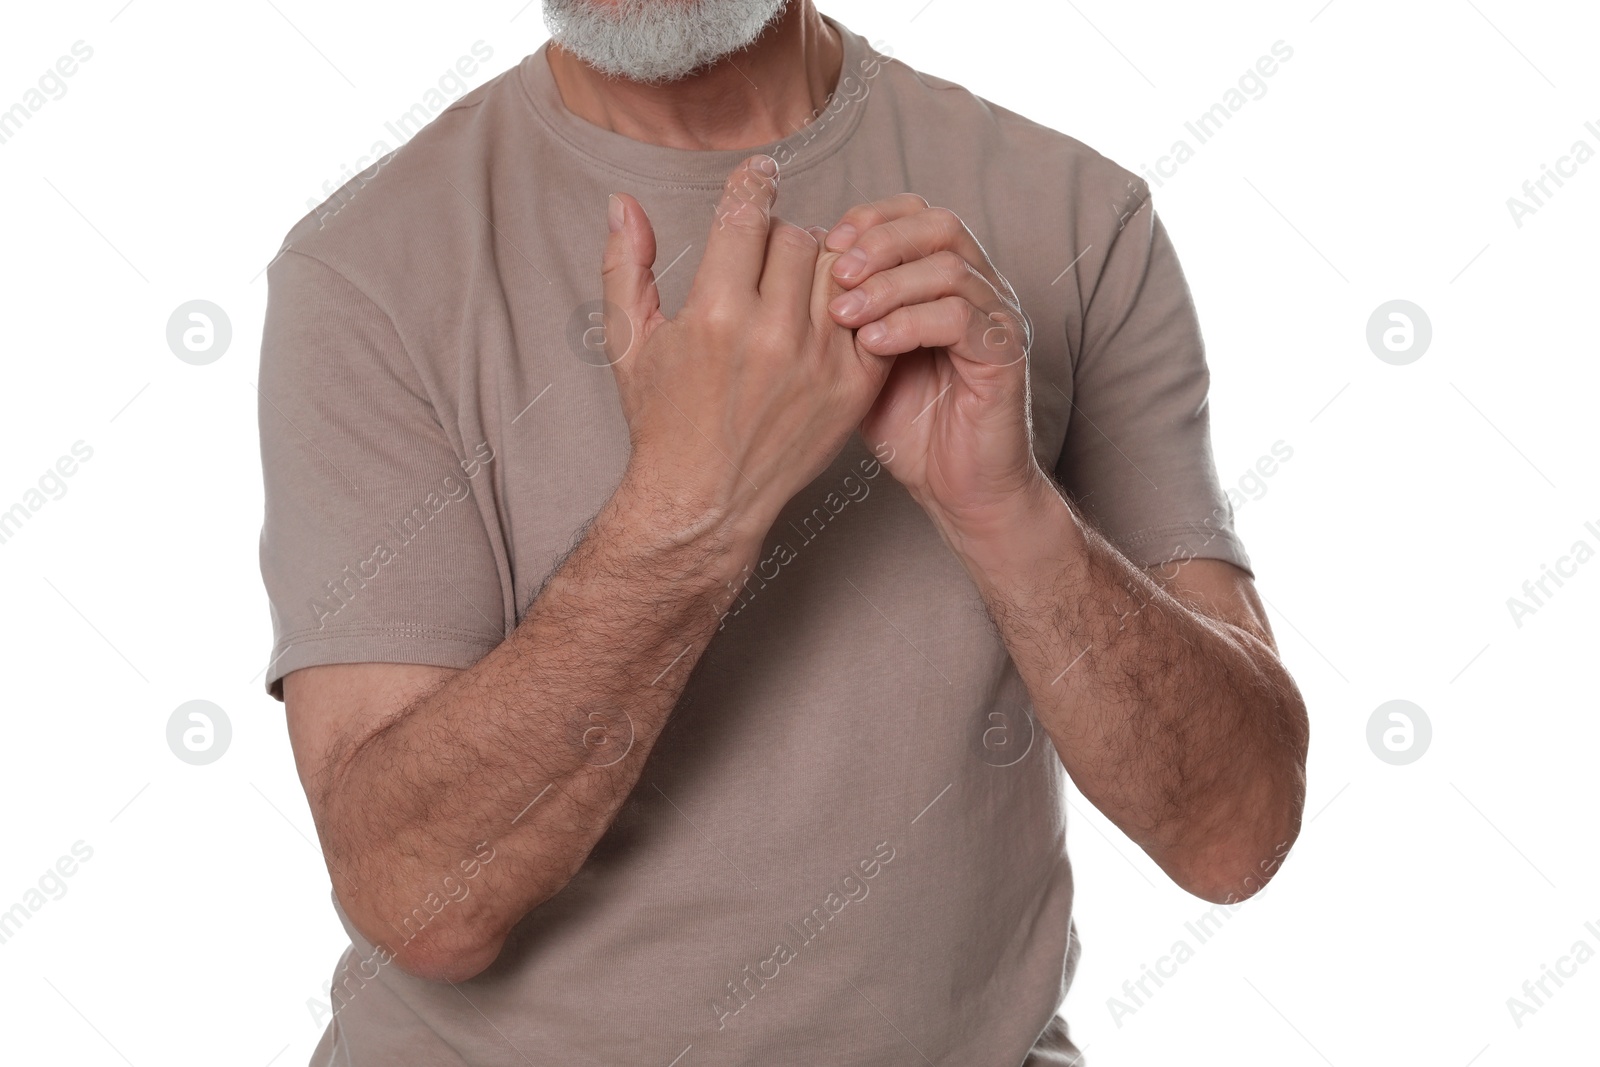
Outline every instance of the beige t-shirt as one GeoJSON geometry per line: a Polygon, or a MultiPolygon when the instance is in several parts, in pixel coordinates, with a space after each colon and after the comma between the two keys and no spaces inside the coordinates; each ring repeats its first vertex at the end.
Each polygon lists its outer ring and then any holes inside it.
{"type": "MultiPolygon", "coordinates": [[[[1075,1053],[1057,1014],[1077,961],[1060,762],[968,576],[920,509],[856,437],[776,522],[740,603],[715,638],[615,824],[567,888],[525,917],[490,970],[456,986],[411,978],[383,960],[339,910],[353,943],[333,975],[333,1016],[314,1064],[607,1067],[626,1064],[1068,1065],[1075,1053]]],[[[367,660],[469,667],[515,628],[545,576],[616,487],[629,445],[611,371],[592,344],[608,192],[632,192],[655,223],[662,308],[671,315],[688,292],[726,173],[753,150],[690,151],[643,144],[588,124],[564,109],[541,49],[448,109],[409,143],[295,225],[271,270],[259,390],[266,505],[260,555],[276,636],[266,685],[305,665],[367,660]]],[[[1190,292],[1142,181],[1080,143],[886,57],[843,28],[844,71],[830,108],[771,152],[784,167],[777,213],[796,223],[831,225],[850,205],[910,190],[959,213],[1015,288],[1036,329],[1031,374],[1036,453],[1119,550],[1144,566],[1196,555],[1248,565],[1209,454],[1206,361],[1190,292]]]]}

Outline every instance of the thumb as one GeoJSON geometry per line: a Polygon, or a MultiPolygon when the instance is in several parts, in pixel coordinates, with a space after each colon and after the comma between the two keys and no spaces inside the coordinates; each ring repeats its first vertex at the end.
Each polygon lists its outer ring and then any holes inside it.
{"type": "Polygon", "coordinates": [[[826,230],[820,227],[806,227],[817,239],[821,248],[815,266],[810,307],[811,322],[817,330],[847,332],[859,360],[869,373],[881,379],[895,362],[893,356],[882,356],[863,347],[855,340],[855,330],[837,326],[828,305],[846,290],[832,274],[832,265],[844,253],[829,251],[825,247],[826,230]]]}
{"type": "Polygon", "coordinates": [[[824,243],[827,231],[818,225],[805,227],[818,241],[820,251],[815,265],[810,305],[810,313],[813,324],[820,329],[833,324],[833,319],[827,305],[845,290],[832,273],[832,266],[842,253],[829,251],[824,243]]]}
{"type": "Polygon", "coordinates": [[[601,271],[608,356],[612,364],[619,362],[660,318],[660,299],[652,267],[656,254],[656,243],[653,228],[643,207],[629,194],[617,193],[610,196],[608,207],[608,236],[604,246],[601,271]]]}

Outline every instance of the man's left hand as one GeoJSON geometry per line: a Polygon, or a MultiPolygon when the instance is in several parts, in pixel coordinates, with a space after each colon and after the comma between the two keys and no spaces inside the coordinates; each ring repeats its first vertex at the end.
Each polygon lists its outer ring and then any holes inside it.
{"type": "Polygon", "coordinates": [[[828,233],[826,248],[844,252],[831,269],[846,291],[828,306],[837,324],[856,329],[859,344],[875,354],[898,356],[879,397],[861,423],[862,436],[893,474],[949,534],[988,536],[1049,483],[1032,452],[1028,400],[1028,353],[1032,331],[1013,290],[961,219],[950,210],[931,206],[919,195],[908,193],[851,208],[828,233]]]}

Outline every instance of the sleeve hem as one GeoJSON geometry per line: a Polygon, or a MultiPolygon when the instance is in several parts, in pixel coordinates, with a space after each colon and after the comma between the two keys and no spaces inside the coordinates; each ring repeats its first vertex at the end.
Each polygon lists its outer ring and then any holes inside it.
{"type": "Polygon", "coordinates": [[[276,643],[266,674],[266,689],[269,696],[282,701],[282,678],[303,667],[347,663],[370,662],[425,665],[463,669],[472,665],[503,641],[503,636],[444,628],[415,627],[399,629],[366,628],[345,630],[330,634],[307,631],[286,635],[276,643]]]}
{"type": "Polygon", "coordinates": [[[1241,540],[1233,531],[1194,521],[1185,521],[1149,527],[1121,536],[1106,535],[1108,540],[1133,562],[1145,567],[1157,566],[1174,561],[1197,558],[1218,559],[1232,563],[1254,577],[1253,566],[1241,540]]]}

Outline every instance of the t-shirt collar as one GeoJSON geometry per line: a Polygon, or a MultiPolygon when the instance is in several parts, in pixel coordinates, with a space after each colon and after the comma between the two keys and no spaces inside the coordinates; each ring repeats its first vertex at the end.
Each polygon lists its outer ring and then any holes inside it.
{"type": "Polygon", "coordinates": [[[823,18],[840,34],[843,52],[839,83],[822,112],[782,141],[736,149],[697,150],[662,146],[639,141],[593,124],[566,109],[547,61],[548,42],[523,59],[516,72],[534,111],[552,133],[577,153],[613,171],[660,185],[719,188],[738,161],[762,151],[774,156],[787,174],[800,172],[828,157],[850,137],[870,100],[870,79],[877,62],[884,62],[861,37],[824,14],[823,18]]]}

